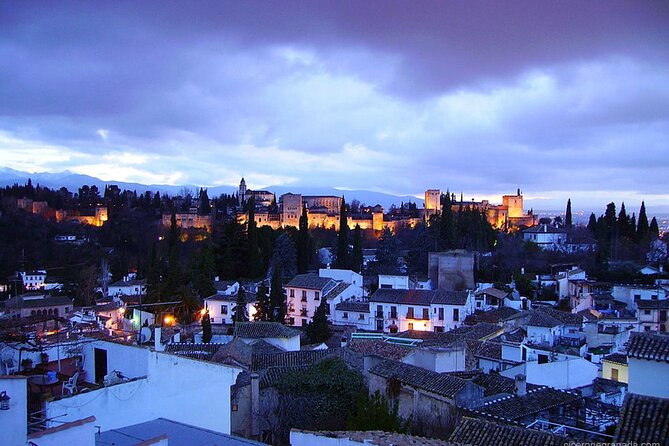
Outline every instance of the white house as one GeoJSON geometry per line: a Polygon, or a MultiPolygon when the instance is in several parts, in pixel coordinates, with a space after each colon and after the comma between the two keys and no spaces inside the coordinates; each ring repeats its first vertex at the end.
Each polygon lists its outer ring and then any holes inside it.
{"type": "MultiPolygon", "coordinates": [[[[233,294],[215,294],[205,298],[204,301],[205,306],[209,312],[210,319],[213,324],[233,324],[233,310],[236,306],[237,297],[238,291],[233,294]]],[[[246,291],[245,290],[246,313],[251,321],[257,311],[255,306],[257,299],[256,294],[246,291]]]]}
{"type": "Polygon", "coordinates": [[[352,280],[361,284],[361,276],[351,271],[341,270],[322,269],[321,272],[326,273],[326,278],[312,273],[298,275],[285,285],[287,304],[287,317],[288,325],[305,326],[309,323],[315,314],[316,310],[321,303],[321,299],[325,299],[327,304],[326,311],[329,317],[334,313],[336,304],[354,298],[360,298],[363,292],[362,287],[354,283],[336,280],[328,276],[333,271],[332,275],[352,280]]]}
{"type": "Polygon", "coordinates": [[[666,286],[658,284],[659,285],[627,285],[622,284],[618,285],[614,285],[611,294],[616,301],[625,303],[630,311],[637,311],[637,302],[642,300],[647,301],[651,301],[664,300],[668,298],[668,291],[666,286]]]}
{"type": "Polygon", "coordinates": [[[543,249],[548,250],[561,250],[567,242],[567,233],[563,230],[547,224],[540,224],[540,225],[532,227],[523,231],[523,239],[534,243],[543,249]]]}
{"type": "Polygon", "coordinates": [[[408,278],[410,276],[404,275],[379,274],[378,279],[379,289],[398,289],[402,290],[415,289],[416,287],[415,283],[408,278]]]}
{"type": "Polygon", "coordinates": [[[360,292],[362,293],[363,282],[363,278],[361,274],[355,272],[350,270],[329,268],[320,268],[319,271],[319,277],[326,278],[330,278],[335,280],[339,282],[343,282],[355,285],[360,288],[360,292]]]}
{"type": "Polygon", "coordinates": [[[296,351],[300,350],[300,331],[276,322],[263,322],[257,321],[255,322],[239,322],[235,324],[234,335],[237,338],[248,344],[252,344],[262,339],[263,340],[286,351],[296,351]]]}
{"type": "Polygon", "coordinates": [[[32,291],[44,289],[46,280],[47,274],[46,270],[35,270],[37,271],[19,272],[22,279],[23,285],[26,290],[32,291]]]}
{"type": "Polygon", "coordinates": [[[132,275],[128,276],[124,276],[122,280],[113,283],[108,286],[108,295],[113,296],[119,296],[123,295],[128,296],[133,296],[146,295],[147,289],[147,281],[144,279],[134,279],[132,275]]]}
{"type": "Polygon", "coordinates": [[[335,310],[332,318],[332,322],[337,325],[351,325],[363,330],[374,330],[374,320],[371,316],[369,302],[365,302],[352,300],[345,300],[335,305],[335,310]]]}
{"type": "Polygon", "coordinates": [[[634,334],[631,338],[628,348],[628,392],[662,398],[669,398],[669,335],[643,333],[634,334]]]}
{"type": "Polygon", "coordinates": [[[468,291],[422,290],[406,290],[378,289],[369,299],[371,312],[375,320],[374,328],[378,331],[393,332],[410,330],[443,332],[461,326],[466,316],[474,312],[474,294],[468,291]]]}

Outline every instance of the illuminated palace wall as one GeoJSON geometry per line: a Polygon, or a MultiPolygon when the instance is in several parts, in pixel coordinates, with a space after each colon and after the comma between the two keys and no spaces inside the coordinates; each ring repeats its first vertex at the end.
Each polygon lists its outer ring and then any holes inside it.
{"type": "Polygon", "coordinates": [[[56,219],[58,222],[65,221],[77,221],[80,223],[101,227],[108,219],[108,211],[106,207],[95,207],[95,215],[81,215],[79,211],[73,210],[56,210],[56,219]]]}

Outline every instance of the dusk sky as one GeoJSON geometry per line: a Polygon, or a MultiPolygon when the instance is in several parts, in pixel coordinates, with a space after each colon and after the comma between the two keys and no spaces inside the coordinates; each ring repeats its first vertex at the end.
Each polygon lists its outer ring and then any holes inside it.
{"type": "Polygon", "coordinates": [[[428,188],[451,189],[468,197],[491,198],[522,188],[526,196],[563,204],[569,196],[578,208],[625,200],[634,209],[643,198],[649,205],[669,205],[669,1],[501,1],[479,2],[420,1],[194,2],[29,2],[0,0],[0,166],[33,172],[73,171],[109,180],[156,184],[237,185],[243,174],[250,187],[285,186],[322,186],[418,195],[428,188]]]}

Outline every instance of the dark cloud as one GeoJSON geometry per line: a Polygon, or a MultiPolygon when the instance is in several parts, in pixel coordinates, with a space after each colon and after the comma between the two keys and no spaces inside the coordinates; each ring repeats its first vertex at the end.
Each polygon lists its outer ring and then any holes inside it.
{"type": "Polygon", "coordinates": [[[0,148],[12,153],[7,164],[32,146],[66,148],[74,154],[64,161],[36,164],[50,170],[70,164],[83,171],[108,171],[109,153],[145,154],[147,158],[121,157],[139,181],[143,171],[151,181],[188,181],[205,184],[230,182],[244,171],[268,186],[272,181],[417,193],[429,186],[451,187],[479,194],[512,191],[518,186],[539,191],[586,189],[661,195],[666,182],[669,123],[669,7],[666,2],[515,2],[374,1],[234,2],[117,2],[0,3],[0,148]]]}

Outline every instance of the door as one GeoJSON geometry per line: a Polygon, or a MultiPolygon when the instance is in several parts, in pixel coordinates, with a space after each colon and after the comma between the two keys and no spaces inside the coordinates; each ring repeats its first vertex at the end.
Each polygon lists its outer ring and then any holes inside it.
{"type": "Polygon", "coordinates": [[[104,349],[95,348],[94,351],[95,377],[95,382],[100,384],[103,382],[104,376],[108,374],[107,369],[107,351],[104,349]]]}

